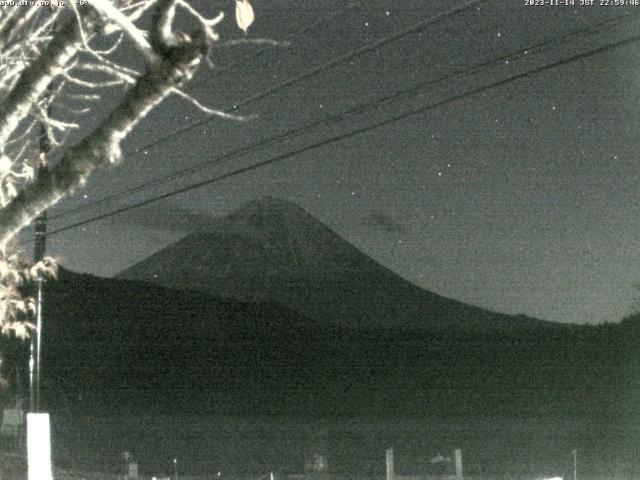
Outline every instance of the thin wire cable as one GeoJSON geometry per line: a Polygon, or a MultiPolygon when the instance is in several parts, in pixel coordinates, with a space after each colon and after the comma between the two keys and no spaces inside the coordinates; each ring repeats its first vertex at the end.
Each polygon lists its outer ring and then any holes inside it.
{"type": "MultiPolygon", "coordinates": [[[[168,198],[231,178],[284,160],[321,147],[341,141],[440,107],[494,88],[500,87],[521,79],[534,75],[627,45],[640,42],[640,34],[632,37],[614,42],[604,46],[544,65],[490,84],[482,86],[460,94],[454,95],[446,99],[402,113],[382,121],[341,134],[268,159],[209,179],[126,206],[49,232],[49,236],[57,234],[137,208],[168,198]]],[[[34,240],[30,239],[21,244],[27,243],[34,240]]]]}
{"type": "Polygon", "coordinates": [[[483,69],[500,65],[507,61],[512,61],[530,54],[534,54],[552,44],[556,44],[576,37],[592,35],[599,33],[606,27],[610,27],[636,18],[638,14],[627,14],[615,19],[610,19],[591,26],[578,29],[565,35],[540,42],[536,44],[526,46],[492,60],[481,62],[473,66],[455,71],[436,79],[416,84],[408,88],[399,90],[370,102],[363,103],[340,113],[323,118],[302,126],[223,153],[213,159],[202,162],[192,166],[99,199],[93,202],[60,212],[59,214],[50,216],[50,220],[54,220],[89,209],[101,204],[129,196],[135,193],[197,172],[205,168],[216,165],[271,144],[282,142],[321,126],[343,120],[348,116],[395,101],[424,89],[456,78],[462,75],[472,75],[483,69]]]}
{"type": "MultiPolygon", "coordinates": [[[[369,52],[375,50],[406,36],[420,31],[429,25],[461,13],[487,0],[470,0],[459,6],[413,24],[391,35],[360,47],[343,55],[328,61],[301,74],[278,83],[275,85],[235,103],[222,111],[226,113],[231,113],[245,106],[267,97],[280,90],[312,77],[352,59],[369,52]]],[[[218,119],[216,116],[210,116],[203,120],[177,130],[171,133],[130,151],[125,152],[124,155],[133,155],[155,147],[184,133],[218,119]]]]}
{"type": "MultiPolygon", "coordinates": [[[[288,79],[247,98],[222,111],[229,112],[268,96],[277,91],[299,82],[345,62],[360,55],[374,50],[406,36],[419,31],[429,25],[463,12],[488,0],[470,0],[470,1],[434,16],[417,22],[391,35],[374,42],[365,45],[343,55],[311,69],[295,77],[288,79]]],[[[154,147],[164,142],[177,137],[195,128],[200,127],[218,118],[214,116],[192,124],[130,151],[124,152],[124,155],[134,155],[154,147]]]]}

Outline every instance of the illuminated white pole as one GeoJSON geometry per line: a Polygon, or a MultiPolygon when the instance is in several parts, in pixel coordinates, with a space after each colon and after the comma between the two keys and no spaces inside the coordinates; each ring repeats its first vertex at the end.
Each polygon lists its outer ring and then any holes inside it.
{"type": "Polygon", "coordinates": [[[28,480],[52,480],[51,452],[50,435],[50,427],[49,414],[45,413],[27,413],[27,445],[28,467],[28,480]]]}
{"type": "Polygon", "coordinates": [[[454,453],[455,457],[455,463],[456,479],[458,480],[462,480],[463,478],[463,470],[462,457],[462,453],[461,449],[455,449],[454,453]]]}
{"type": "Polygon", "coordinates": [[[394,480],[394,455],[393,448],[388,448],[386,451],[386,480],[394,480]]]}

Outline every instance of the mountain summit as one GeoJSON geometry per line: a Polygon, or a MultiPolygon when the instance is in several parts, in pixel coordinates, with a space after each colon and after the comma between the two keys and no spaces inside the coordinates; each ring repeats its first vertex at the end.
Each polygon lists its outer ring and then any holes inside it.
{"type": "Polygon", "coordinates": [[[422,289],[389,270],[360,251],[294,203],[269,197],[250,202],[223,218],[213,221],[208,232],[191,234],[120,273],[119,278],[143,281],[175,289],[193,290],[235,300],[257,302],[278,302],[317,321],[356,328],[388,328],[429,329],[463,326],[489,329],[522,326],[547,325],[544,321],[499,314],[453,300],[422,289]]]}

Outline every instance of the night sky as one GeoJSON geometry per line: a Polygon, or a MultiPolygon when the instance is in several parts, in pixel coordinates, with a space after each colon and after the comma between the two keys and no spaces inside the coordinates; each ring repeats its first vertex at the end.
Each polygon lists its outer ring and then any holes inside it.
{"type": "MultiPolygon", "coordinates": [[[[432,85],[337,121],[318,125],[298,137],[290,138],[127,196],[51,220],[50,231],[130,204],[424,107],[426,111],[202,188],[51,236],[48,249],[67,268],[109,277],[192,231],[205,228],[212,217],[226,214],[249,200],[267,195],[292,200],[370,256],[426,290],[501,312],[520,313],[555,321],[581,323],[617,321],[630,312],[638,293],[632,285],[640,280],[640,174],[636,156],[640,146],[640,42],[632,42],[566,63],[559,61],[640,34],[640,7],[595,6],[526,6],[526,0],[477,1],[466,10],[320,72],[247,104],[243,100],[371,43],[469,2],[446,0],[342,1],[253,0],[257,18],[247,37],[290,41],[292,45],[268,48],[252,45],[215,47],[212,57],[216,68],[202,70],[187,90],[208,106],[223,109],[242,104],[237,113],[258,117],[242,123],[216,119],[147,148],[140,148],[207,117],[176,97],[151,114],[129,139],[123,150],[132,152],[119,167],[95,175],[85,189],[51,209],[52,216],[220,156],[235,149],[335,115],[418,84],[432,85]],[[560,65],[489,89],[480,88],[556,62],[560,65]],[[300,30],[325,18],[329,19],[299,35],[300,30]],[[239,60],[241,65],[218,71],[239,60]]],[[[195,3],[211,15],[220,7],[229,14],[220,33],[223,41],[245,38],[233,22],[233,1],[195,3]]],[[[100,118],[96,111],[86,124],[100,118]]]]}

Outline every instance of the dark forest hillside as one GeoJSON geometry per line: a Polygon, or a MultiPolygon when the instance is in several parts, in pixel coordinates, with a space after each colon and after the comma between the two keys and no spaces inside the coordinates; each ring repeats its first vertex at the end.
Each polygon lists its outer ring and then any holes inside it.
{"type": "Polygon", "coordinates": [[[361,412],[468,415],[485,414],[494,410],[535,415],[616,415],[632,406],[623,402],[627,388],[633,388],[637,369],[635,323],[586,327],[537,323],[512,323],[513,327],[484,332],[464,326],[413,330],[400,328],[351,328],[332,324],[322,325],[275,303],[256,304],[217,299],[200,293],[173,290],[133,281],[106,279],[61,270],[60,280],[47,284],[48,303],[44,334],[44,376],[53,406],[96,407],[110,410],[133,406],[167,411],[186,405],[238,414],[265,413],[356,413],[361,412]]]}

